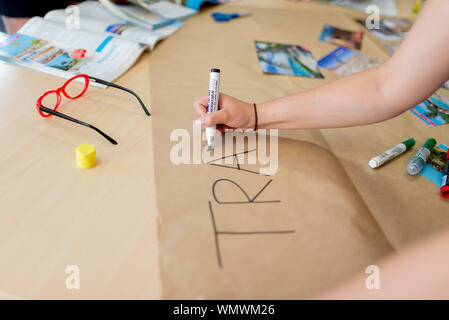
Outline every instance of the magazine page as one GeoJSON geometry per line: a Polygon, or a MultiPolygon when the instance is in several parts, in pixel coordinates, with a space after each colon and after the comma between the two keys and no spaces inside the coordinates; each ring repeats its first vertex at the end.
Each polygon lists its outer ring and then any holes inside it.
{"type": "Polygon", "coordinates": [[[121,5],[115,4],[108,0],[99,0],[100,3],[108,10],[117,17],[142,28],[150,30],[154,30],[168,25],[175,22],[177,20],[164,18],[159,16],[144,9],[139,6],[135,5],[121,5]]]}
{"type": "Polygon", "coordinates": [[[362,0],[364,1],[356,0],[331,0],[331,4],[347,7],[356,10],[360,11],[365,12],[367,7],[371,5],[374,5],[378,7],[381,15],[393,17],[397,17],[397,10],[395,1],[387,0],[362,0]]]}
{"type": "Polygon", "coordinates": [[[17,64],[58,76],[69,77],[75,74],[84,73],[108,81],[113,81],[133,65],[144,49],[142,45],[110,36],[106,37],[101,35],[86,32],[79,30],[69,30],[59,24],[35,16],[28,22],[15,34],[8,39],[0,47],[0,54],[4,59],[17,64]]]}
{"type": "MultiPolygon", "coordinates": [[[[410,20],[406,19],[390,18],[392,19],[379,19],[379,29],[369,29],[375,36],[384,41],[399,41],[403,40],[412,27],[412,23],[410,20]]],[[[354,20],[361,25],[366,28],[365,20],[361,19],[354,20]]]]}
{"type": "Polygon", "coordinates": [[[223,4],[229,2],[229,0],[186,0],[186,7],[188,7],[194,10],[200,10],[200,8],[204,3],[217,4],[223,4]]]}
{"type": "MultiPolygon", "coordinates": [[[[10,64],[26,68],[64,78],[69,79],[73,74],[57,68],[52,68],[45,65],[45,62],[40,62],[38,61],[40,53],[39,48],[44,46],[48,43],[43,40],[16,33],[8,37],[1,42],[0,43],[0,61],[9,63],[10,64]],[[33,53],[36,57],[31,58],[33,53]],[[32,60],[36,58],[36,61],[32,60]]],[[[94,83],[92,84],[105,88],[105,86],[94,83]]],[[[56,51],[59,48],[55,48],[56,51]]]]}
{"type": "MultiPolygon", "coordinates": [[[[81,30],[96,32],[102,34],[108,35],[112,34],[120,38],[148,45],[151,50],[153,49],[157,42],[171,35],[183,25],[182,21],[177,21],[169,25],[152,31],[146,30],[126,22],[116,17],[112,14],[99,3],[89,1],[78,4],[79,14],[79,26],[81,30]]],[[[67,12],[63,9],[58,10],[52,10],[45,15],[44,19],[56,22],[62,25],[65,25],[67,18],[67,12]]]]}
{"type": "Polygon", "coordinates": [[[164,1],[154,2],[150,0],[135,0],[136,3],[142,7],[152,12],[157,14],[162,17],[176,19],[182,19],[180,20],[186,19],[191,16],[197,14],[197,11],[187,7],[173,3],[174,2],[164,1]]]}
{"type": "Polygon", "coordinates": [[[346,76],[354,74],[370,68],[372,68],[380,65],[384,62],[382,60],[375,58],[369,56],[364,54],[357,50],[353,50],[345,47],[339,47],[319,60],[317,65],[322,68],[327,69],[333,72],[342,76],[346,76]]]}

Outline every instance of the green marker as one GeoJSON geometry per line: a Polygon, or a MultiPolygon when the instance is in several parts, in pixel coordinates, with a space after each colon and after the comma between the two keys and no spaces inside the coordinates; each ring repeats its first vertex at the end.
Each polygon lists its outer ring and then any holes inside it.
{"type": "Polygon", "coordinates": [[[436,140],[433,138],[429,138],[416,154],[417,155],[413,156],[409,163],[407,167],[407,172],[411,175],[415,175],[419,173],[422,169],[427,161],[432,151],[436,144],[436,140]]]}
{"type": "Polygon", "coordinates": [[[369,166],[374,169],[375,168],[379,167],[385,163],[389,161],[403,153],[407,151],[415,145],[415,139],[411,138],[407,140],[402,142],[390,149],[373,158],[369,161],[369,166]]]}

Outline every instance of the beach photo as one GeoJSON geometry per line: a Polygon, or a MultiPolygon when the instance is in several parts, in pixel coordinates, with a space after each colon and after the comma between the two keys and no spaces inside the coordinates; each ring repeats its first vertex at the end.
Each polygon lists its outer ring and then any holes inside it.
{"type": "Polygon", "coordinates": [[[438,93],[432,94],[432,96],[410,110],[417,116],[426,123],[430,126],[434,127],[440,125],[449,123],[449,100],[445,97],[438,93]]]}
{"type": "Polygon", "coordinates": [[[433,149],[429,157],[429,159],[420,173],[420,175],[424,177],[432,182],[438,186],[440,186],[444,173],[445,159],[448,148],[446,144],[440,144],[433,149]]]}
{"type": "Polygon", "coordinates": [[[0,48],[0,54],[6,57],[28,62],[32,62],[42,64],[50,67],[68,71],[83,60],[83,58],[78,58],[68,53],[67,51],[52,45],[47,41],[33,37],[21,34],[14,34],[7,42],[8,45],[0,48]]]}
{"type": "Polygon", "coordinates": [[[319,69],[316,61],[311,52],[307,47],[299,45],[282,44],[278,43],[259,41],[255,41],[255,45],[256,51],[260,65],[264,73],[273,74],[277,74],[299,76],[313,78],[324,78],[319,69]]]}
{"type": "Polygon", "coordinates": [[[338,45],[346,47],[350,49],[354,49],[361,50],[361,43],[363,38],[364,32],[360,30],[358,31],[351,31],[342,29],[332,26],[326,24],[323,29],[319,39],[321,41],[338,45]]]}
{"type": "Polygon", "coordinates": [[[371,68],[378,66],[383,63],[383,61],[363,54],[361,52],[343,47],[340,47],[330,53],[319,60],[318,63],[319,67],[326,69],[342,76],[347,76],[371,68]]]}

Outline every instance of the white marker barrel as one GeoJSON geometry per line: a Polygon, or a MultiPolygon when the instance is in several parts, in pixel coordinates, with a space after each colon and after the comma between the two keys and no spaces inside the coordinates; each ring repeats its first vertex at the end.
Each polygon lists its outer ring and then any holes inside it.
{"type": "MultiPolygon", "coordinates": [[[[220,69],[212,68],[210,74],[209,88],[208,101],[208,113],[212,113],[218,111],[219,90],[220,80],[220,69]]],[[[216,130],[216,125],[206,128],[206,137],[209,151],[212,147],[215,134],[216,130]]]]}

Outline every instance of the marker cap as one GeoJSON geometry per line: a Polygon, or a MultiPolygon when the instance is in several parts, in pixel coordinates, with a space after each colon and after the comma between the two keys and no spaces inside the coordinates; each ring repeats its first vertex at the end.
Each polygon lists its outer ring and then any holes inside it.
{"type": "Polygon", "coordinates": [[[446,161],[444,171],[445,169],[445,175],[443,176],[442,185],[440,190],[441,192],[441,196],[446,199],[449,199],[449,183],[448,179],[449,179],[448,173],[449,169],[449,149],[446,154],[446,158],[445,159],[446,161]]]}
{"type": "Polygon", "coordinates": [[[411,138],[407,140],[402,142],[406,147],[406,151],[407,151],[415,145],[415,139],[411,138]]]}
{"type": "Polygon", "coordinates": [[[441,196],[446,199],[449,199],[449,186],[445,186],[441,187],[441,196]]]}
{"type": "Polygon", "coordinates": [[[212,68],[211,71],[211,72],[220,73],[220,69],[216,68],[212,68]]]}
{"type": "Polygon", "coordinates": [[[436,144],[436,140],[433,138],[429,138],[425,143],[423,147],[424,147],[432,151],[436,144]]]}
{"type": "Polygon", "coordinates": [[[76,156],[77,166],[84,169],[91,168],[95,166],[96,164],[96,150],[94,146],[90,144],[82,144],[77,147],[76,152],[76,156]]]}

